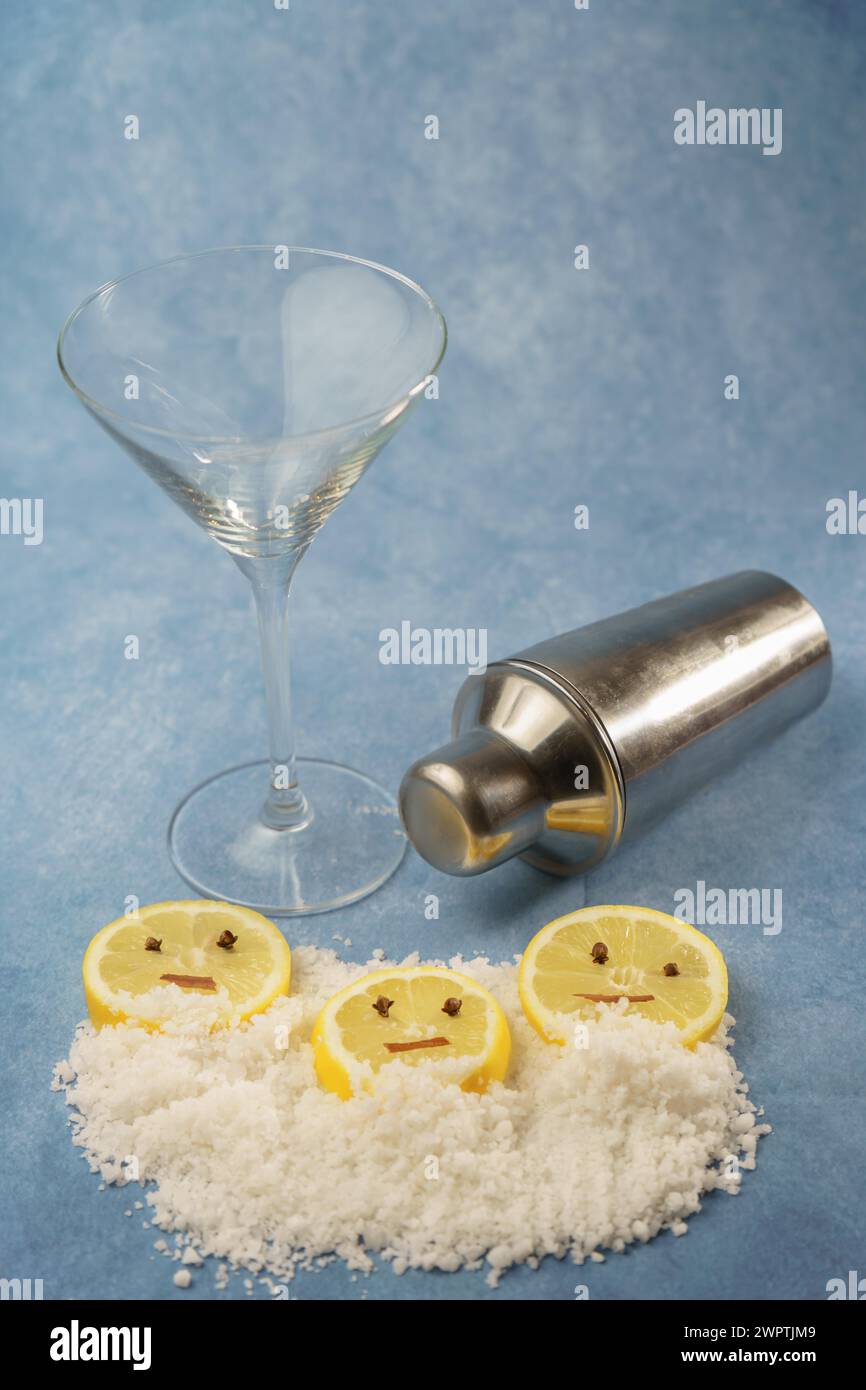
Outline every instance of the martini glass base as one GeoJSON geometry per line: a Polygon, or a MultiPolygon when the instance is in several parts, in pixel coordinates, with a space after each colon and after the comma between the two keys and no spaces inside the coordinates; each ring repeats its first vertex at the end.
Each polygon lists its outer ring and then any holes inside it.
{"type": "Polygon", "coordinates": [[[216,774],[189,793],[176,808],[168,830],[169,853],[180,876],[203,896],[248,906],[268,916],[300,915],[334,910],[365,897],[385,882],[401,863],[406,845],[395,798],[371,779],[347,767],[327,761],[300,758],[298,762],[299,780],[310,806],[311,820],[297,830],[272,830],[262,820],[261,811],[268,784],[269,764],[263,761],[244,764],[216,774]]]}

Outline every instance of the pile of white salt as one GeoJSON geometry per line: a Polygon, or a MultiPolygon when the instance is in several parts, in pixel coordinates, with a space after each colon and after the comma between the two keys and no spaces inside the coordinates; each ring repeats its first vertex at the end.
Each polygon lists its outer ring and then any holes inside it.
{"type": "Polygon", "coordinates": [[[728,1015],[714,1040],[685,1050],[673,1025],[659,1025],[604,1005],[571,1046],[545,1045],[526,1022],[517,999],[517,966],[456,958],[449,964],[475,977],[497,997],[508,1016],[514,1047],[507,1081],[478,1096],[436,1079],[435,1067],[383,1067],[374,1094],[342,1101],[318,1087],[308,1040],[316,1014],[330,994],[384,961],[361,966],[341,962],[332,951],[300,946],[293,951],[293,994],[242,1027],[211,1033],[199,1008],[178,1006],[175,1020],[157,1034],[129,1024],[97,1031],[80,1024],[67,1061],[57,1064],[54,1086],[65,1089],[74,1141],[105,1183],[141,1183],[151,1225],[180,1235],[173,1253],[189,1265],[210,1254],[231,1266],[289,1281],[295,1271],[337,1256],[355,1270],[369,1271],[376,1252],[396,1270],[487,1268],[492,1285],[510,1265],[552,1255],[581,1261],[670,1229],[679,1236],[710,1190],[738,1193],[743,1169],[754,1168],[758,1136],[765,1132],[730,1052],[728,1015]]]}

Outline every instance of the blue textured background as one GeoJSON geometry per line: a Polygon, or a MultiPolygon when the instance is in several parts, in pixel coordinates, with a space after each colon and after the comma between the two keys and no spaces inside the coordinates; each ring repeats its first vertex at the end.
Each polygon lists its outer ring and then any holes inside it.
{"type": "MultiPolygon", "coordinates": [[[[60,1],[4,7],[2,360],[2,495],[45,498],[45,543],[1,536],[3,1040],[2,1276],[44,1278],[47,1297],[211,1297],[210,1277],[182,1295],[120,1192],[101,1194],[70,1142],[48,1077],[82,1012],[80,957],[88,939],[135,892],[144,902],[184,894],[164,847],[168,814],[182,793],[213,770],[264,752],[251,601],[236,569],[87,419],[55,371],[54,337],[69,308],[105,279],[182,251],[247,241],[325,246],[381,261],[416,277],[441,302],[452,335],[438,402],[426,403],[315,542],[296,583],[296,697],[300,752],[341,758],[395,786],[406,763],[443,738],[460,673],[444,668],[383,668],[376,657],[383,625],[487,626],[493,656],[658,595],[749,565],[775,570],[803,588],[824,614],[836,647],[835,689],[824,708],[588,880],[589,901],[642,901],[669,911],[681,885],[782,887],[785,925],[776,938],[744,925],[715,932],[729,962],[738,1059],[775,1128],[737,1199],[712,1198],[683,1241],[668,1237],[580,1272],[553,1262],[511,1274],[494,1296],[478,1276],[379,1275],[352,1285],[340,1268],[298,1280],[299,1297],[569,1298],[579,1278],[595,1297],[823,1298],[827,1279],[866,1268],[863,1216],[863,736],[866,537],[826,535],[825,501],[863,483],[866,202],[864,187],[866,9],[837,0],[695,5],[694,0],[595,0],[581,13],[567,0],[440,0],[428,5],[345,0],[293,0],[286,14],[265,0],[60,1]],[[674,108],[706,102],[784,108],[784,152],[772,159],[751,148],[678,148],[672,140],[674,108]],[[141,660],[123,660],[125,634],[140,635],[141,660]],[[573,247],[590,244],[590,270],[573,270],[573,247]],[[574,531],[573,507],[590,505],[590,531],[574,531]],[[725,374],[740,375],[740,401],[723,399],[725,374]],[[128,113],[140,116],[140,141],[122,138],[128,113]],[[425,115],[439,115],[439,142],[423,139],[425,115]]],[[[356,959],[375,946],[442,954],[478,947],[506,957],[585,891],[514,864],[469,883],[438,876],[413,854],[377,896],[344,912],[289,924],[289,939],[330,943],[335,930],[351,936],[356,959]],[[423,894],[441,895],[440,921],[424,920],[423,894]]]]}

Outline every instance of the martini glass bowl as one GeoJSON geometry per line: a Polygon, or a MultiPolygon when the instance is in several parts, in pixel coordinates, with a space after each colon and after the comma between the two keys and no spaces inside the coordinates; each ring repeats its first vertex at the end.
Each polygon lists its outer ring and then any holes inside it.
{"type": "MultiPolygon", "coordinates": [[[[423,395],[445,351],[446,329],[441,313],[424,290],[393,270],[338,253],[302,248],[253,246],[213,250],[171,260],[100,287],[71,314],[59,336],[58,359],[64,378],[96,421],[234,560],[252,586],[258,618],[268,722],[268,758],[221,771],[188,794],[174,812],[169,829],[170,856],[182,877],[204,896],[241,903],[273,916],[326,911],[362,898],[390,877],[406,849],[394,797],[371,779],[335,762],[294,757],[289,678],[289,594],[297,564],[322,526],[423,395]]],[[[352,693],[336,667],[327,695],[351,708],[352,693]]]]}

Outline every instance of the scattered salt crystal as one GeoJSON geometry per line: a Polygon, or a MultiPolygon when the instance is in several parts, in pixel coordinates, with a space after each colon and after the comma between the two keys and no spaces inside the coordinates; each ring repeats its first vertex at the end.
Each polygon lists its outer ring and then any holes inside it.
{"type": "Polygon", "coordinates": [[[192,1276],[188,1268],[181,1268],[176,1271],[173,1277],[173,1283],[180,1288],[188,1288],[192,1282],[192,1276]]]}
{"type": "MultiPolygon", "coordinates": [[[[147,1184],[153,1224],[176,1236],[177,1285],[186,1288],[196,1249],[217,1256],[216,1288],[228,1285],[228,1265],[289,1282],[298,1270],[341,1257],[354,1274],[371,1272],[377,1251],[398,1270],[481,1268],[485,1258],[491,1285],[514,1263],[536,1264],[547,1253],[580,1261],[669,1229],[684,1234],[684,1217],[699,1210],[701,1194],[715,1187],[734,1196],[741,1184],[726,1177],[725,1158],[734,1154],[743,1170],[755,1166],[755,1140],[771,1126],[756,1123],[731,1053],[730,1016],[711,1041],[683,1049],[675,1028],[602,1006],[588,1023],[586,1049],[547,1047],[528,1025],[518,1004],[516,967],[475,957],[456,966],[495,993],[509,1018],[515,1048],[508,1080],[479,1096],[443,1083],[443,1063],[383,1067],[374,1094],[340,1102],[317,1084],[308,1037],[325,999],[385,959],[379,950],[366,967],[338,959],[333,950],[302,946],[294,950],[294,993],[242,1026],[212,1033],[205,1014],[190,1016],[180,1003],[159,1033],[131,1023],[95,1032],[88,1024],[78,1029],[65,1070],[56,1073],[80,1119],[74,1139],[104,1184],[128,1180],[118,1156],[135,1155],[137,1179],[147,1184]],[[285,1048],[274,1049],[275,1028],[288,1039],[285,1048]],[[428,1180],[430,1155],[437,1158],[437,1180],[428,1180]]],[[[162,1238],[153,1247],[164,1255],[170,1248],[162,1238]]]]}
{"type": "Polygon", "coordinates": [[[603,1253],[596,1250],[590,1251],[590,1258],[593,1262],[600,1263],[605,1262],[605,1257],[603,1253]]]}
{"type": "Polygon", "coordinates": [[[202,1257],[197,1250],[191,1246],[187,1246],[182,1255],[182,1264],[200,1266],[203,1262],[202,1257]]]}

